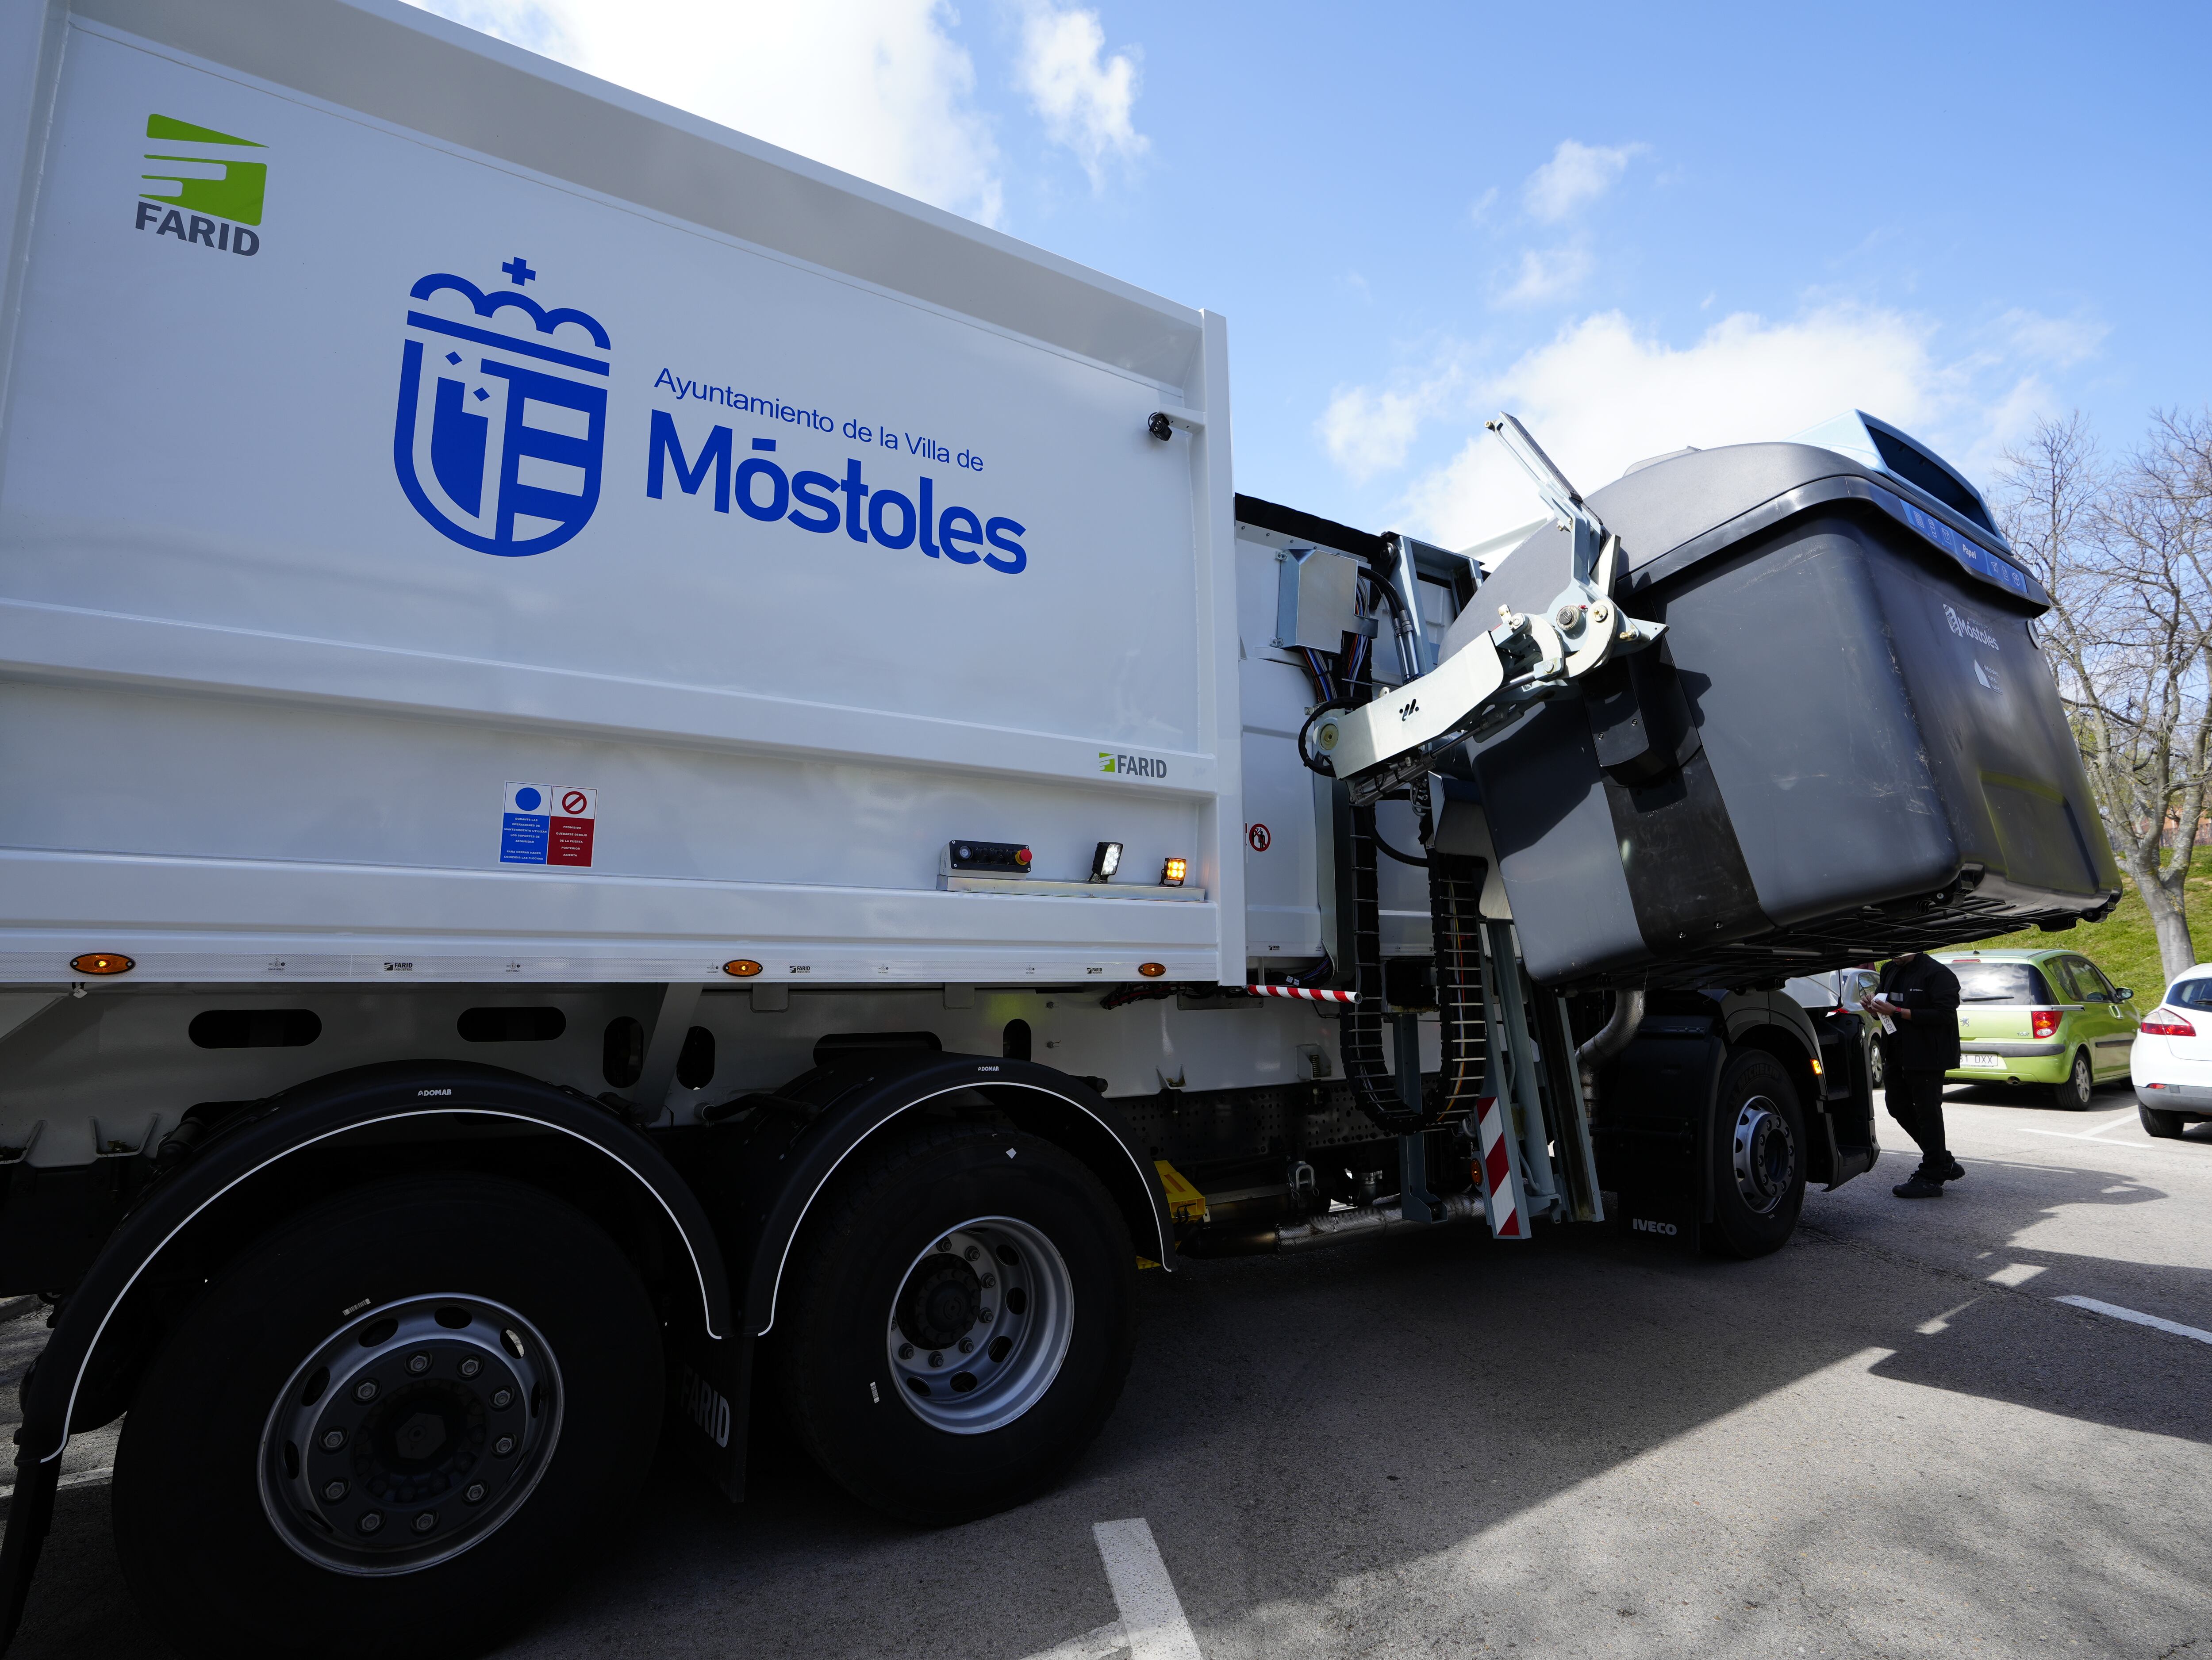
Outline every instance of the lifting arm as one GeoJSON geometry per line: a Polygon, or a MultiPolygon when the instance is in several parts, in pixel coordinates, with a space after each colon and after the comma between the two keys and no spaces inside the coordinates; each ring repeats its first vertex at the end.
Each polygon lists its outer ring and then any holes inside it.
{"type": "Polygon", "coordinates": [[[1619,566],[1619,542],[1515,418],[1503,413],[1487,425],[1528,473],[1561,529],[1573,535],[1571,578],[1541,616],[1505,611],[1498,626],[1468,641],[1450,659],[1358,708],[1318,711],[1310,741],[1299,746],[1310,766],[1346,781],[1354,805],[1364,805],[1412,778],[1429,772],[1436,753],[1468,737],[1483,737],[1510,724],[1532,707],[1569,689],[1616,654],[1643,649],[1660,638],[1665,625],[1630,618],[1610,597],[1619,566]]]}

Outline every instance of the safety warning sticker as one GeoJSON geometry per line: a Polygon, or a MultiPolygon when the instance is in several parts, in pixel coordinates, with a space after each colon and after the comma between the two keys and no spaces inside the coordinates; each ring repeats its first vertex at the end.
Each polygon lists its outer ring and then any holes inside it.
{"type": "Polygon", "coordinates": [[[585,787],[510,781],[503,787],[499,862],[505,863],[591,867],[593,860],[597,791],[585,787]]]}

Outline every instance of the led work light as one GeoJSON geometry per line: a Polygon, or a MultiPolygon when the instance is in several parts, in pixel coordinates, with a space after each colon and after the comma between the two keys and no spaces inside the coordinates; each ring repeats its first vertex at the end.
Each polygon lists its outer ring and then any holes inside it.
{"type": "Polygon", "coordinates": [[[1117,871],[1122,855],[1123,845],[1115,841],[1102,841],[1097,844],[1089,880],[1096,884],[1108,882],[1117,871]]]}

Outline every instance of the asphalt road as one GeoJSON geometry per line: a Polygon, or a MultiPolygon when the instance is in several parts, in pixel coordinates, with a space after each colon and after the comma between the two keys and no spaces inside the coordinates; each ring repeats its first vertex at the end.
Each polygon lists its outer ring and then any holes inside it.
{"type": "MultiPolygon", "coordinates": [[[[1722,1264],[1596,1229],[1543,1230],[1533,1244],[1495,1244],[1472,1230],[1144,1275],[1144,1334],[1127,1394],[1106,1432],[1063,1488],[1017,1512],[938,1534],[891,1525],[854,1505],[763,1435],[749,1503],[732,1508],[673,1466],[657,1473],[641,1515],[605,1540],[597,1570],[501,1653],[521,1660],[594,1655],[1097,1660],[1133,1652],[1133,1660],[1452,1655],[2212,1656],[2212,1125],[2177,1143],[2145,1138],[2124,1088],[2079,1115],[1973,1091],[1952,1092],[1953,1142],[1970,1173],[1939,1202],[1892,1199],[1909,1154],[1834,1194],[1813,1193],[1795,1243],[1761,1263],[1722,1264]],[[2057,1300],[2072,1295],[2198,1330],[2193,1337],[2057,1300]]],[[[123,1659],[165,1652],[118,1587],[96,1443],[75,1463],[15,1656],[123,1659]]],[[[34,1315],[0,1328],[0,1361],[20,1363],[36,1342],[34,1315]]]]}

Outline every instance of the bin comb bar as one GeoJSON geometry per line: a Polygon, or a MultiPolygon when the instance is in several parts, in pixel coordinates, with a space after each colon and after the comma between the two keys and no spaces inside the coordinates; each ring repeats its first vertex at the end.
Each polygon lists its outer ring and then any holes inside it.
{"type": "Polygon", "coordinates": [[[1464,641],[1453,656],[1395,688],[1379,690],[1367,704],[1343,710],[1327,705],[1309,718],[1317,755],[1309,752],[1302,731],[1299,752],[1309,767],[1346,782],[1352,805],[1363,805],[1431,769],[1437,754],[1469,736],[1480,738],[1502,730],[1538,704],[1565,693],[1616,656],[1644,649],[1659,639],[1666,626],[1626,615],[1611,593],[1620,560],[1620,543],[1514,417],[1504,413],[1487,425],[1525,469],[1573,542],[1571,579],[1540,613],[1520,614],[1502,607],[1498,626],[1464,641]]]}
{"type": "Polygon", "coordinates": [[[1339,1004],[1357,1004],[1360,995],[1355,991],[1311,989],[1281,985],[1251,984],[1245,987],[1248,992],[1255,995],[1339,1004]]]}

